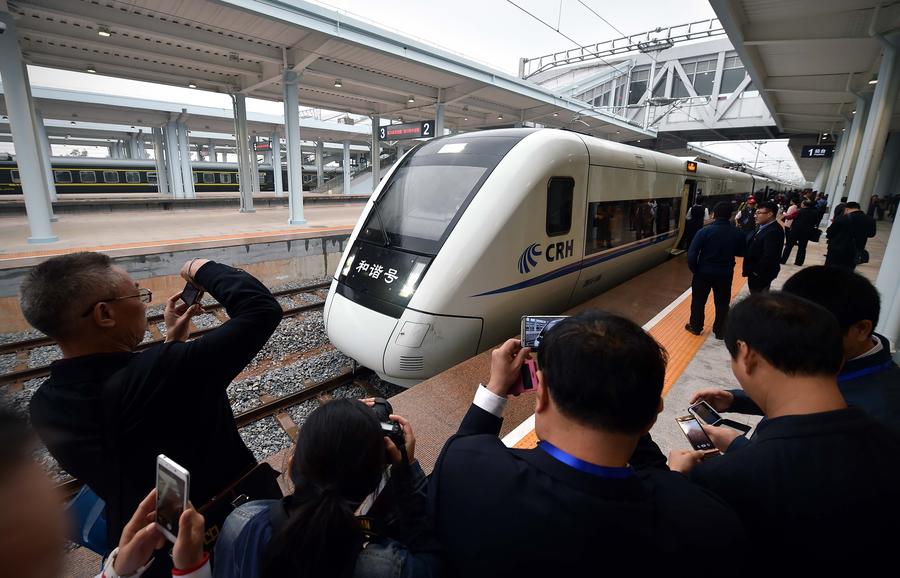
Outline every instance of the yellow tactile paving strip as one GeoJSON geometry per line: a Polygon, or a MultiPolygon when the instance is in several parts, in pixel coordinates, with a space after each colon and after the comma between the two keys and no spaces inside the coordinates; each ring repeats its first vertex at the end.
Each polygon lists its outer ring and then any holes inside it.
{"type": "MultiPolygon", "coordinates": [[[[649,333],[665,348],[669,356],[663,390],[664,397],[684,371],[701,347],[711,329],[714,318],[714,304],[711,292],[706,305],[704,333],[700,336],[696,336],[683,329],[689,320],[691,299],[685,299],[680,303],[650,329],[649,333]]],[[[516,448],[528,449],[536,447],[538,440],[533,430],[512,446],[516,448]]],[[[737,264],[732,285],[732,301],[746,283],[746,279],[740,276],[740,262],[737,264]]]]}

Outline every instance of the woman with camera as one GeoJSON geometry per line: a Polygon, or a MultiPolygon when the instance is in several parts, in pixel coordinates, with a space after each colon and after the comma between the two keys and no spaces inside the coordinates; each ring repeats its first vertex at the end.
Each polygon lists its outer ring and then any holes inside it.
{"type": "Polygon", "coordinates": [[[425,506],[425,476],[414,456],[415,439],[409,422],[396,414],[379,418],[374,400],[336,399],[316,409],[301,428],[290,466],[290,476],[295,488],[293,493],[280,500],[255,501],[240,506],[228,517],[216,546],[214,571],[216,577],[240,578],[381,577],[417,578],[437,576],[437,559],[427,530],[425,506]],[[390,479],[378,495],[368,517],[356,516],[371,500],[371,496],[383,483],[389,470],[390,479]],[[398,447],[384,432],[396,427],[399,423],[404,443],[398,447]]]}

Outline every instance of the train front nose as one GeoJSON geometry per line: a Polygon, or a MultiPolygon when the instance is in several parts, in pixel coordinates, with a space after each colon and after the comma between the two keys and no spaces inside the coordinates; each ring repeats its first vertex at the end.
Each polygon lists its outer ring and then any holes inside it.
{"type": "Polygon", "coordinates": [[[381,375],[385,375],[384,360],[384,350],[399,320],[359,304],[335,291],[338,282],[334,281],[329,293],[325,321],[326,334],[333,345],[340,351],[381,375]]]}

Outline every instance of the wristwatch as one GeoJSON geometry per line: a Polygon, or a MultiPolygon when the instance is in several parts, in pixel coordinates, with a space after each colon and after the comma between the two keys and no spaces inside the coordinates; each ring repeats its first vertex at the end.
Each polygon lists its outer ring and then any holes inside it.
{"type": "Polygon", "coordinates": [[[114,566],[119,549],[117,546],[110,554],[106,560],[101,577],[104,578],[138,578],[148,569],[153,562],[153,557],[144,565],[131,574],[123,575],[117,573],[114,566]]]}

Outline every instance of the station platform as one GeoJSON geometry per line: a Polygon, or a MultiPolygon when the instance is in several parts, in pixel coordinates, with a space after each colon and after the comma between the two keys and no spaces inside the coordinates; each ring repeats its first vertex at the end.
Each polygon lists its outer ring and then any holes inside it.
{"type": "Polygon", "coordinates": [[[54,230],[61,240],[52,243],[30,244],[26,241],[29,234],[27,219],[24,215],[0,215],[0,269],[25,265],[24,259],[41,259],[47,256],[81,250],[103,251],[113,255],[131,255],[180,249],[201,248],[219,244],[244,243],[259,239],[301,238],[305,235],[352,230],[364,207],[364,203],[348,201],[331,204],[305,205],[304,210],[306,225],[288,225],[287,207],[258,208],[254,213],[239,213],[234,207],[222,208],[201,208],[189,211],[136,211],[111,214],[107,212],[86,212],[59,216],[59,221],[54,224],[54,230]]]}
{"type": "MultiPolygon", "coordinates": [[[[111,194],[107,193],[64,194],[52,203],[54,214],[58,216],[67,214],[78,213],[137,211],[175,211],[230,207],[237,209],[240,205],[240,195],[236,192],[224,193],[198,193],[197,198],[189,199],[177,199],[154,193],[111,194]]],[[[347,194],[303,193],[304,205],[359,203],[367,201],[370,195],[366,194],[347,194]]],[[[0,215],[26,215],[24,199],[23,195],[2,195],[0,199],[0,215]]],[[[253,199],[255,208],[287,207],[289,202],[287,194],[277,195],[270,193],[255,193],[253,199]]]]}

